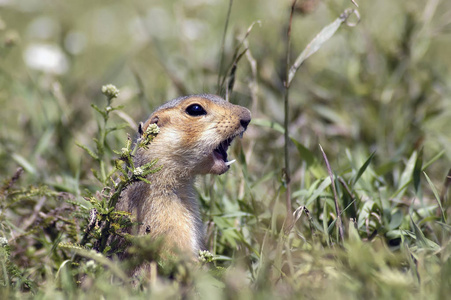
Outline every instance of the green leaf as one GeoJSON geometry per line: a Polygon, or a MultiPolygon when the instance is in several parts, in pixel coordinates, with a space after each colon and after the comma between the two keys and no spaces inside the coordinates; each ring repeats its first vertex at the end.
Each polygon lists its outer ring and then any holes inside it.
{"type": "Polygon", "coordinates": [[[388,230],[390,231],[398,228],[402,223],[404,217],[401,211],[400,210],[396,210],[394,213],[392,213],[390,222],[388,226],[388,230]]]}
{"type": "Polygon", "coordinates": [[[144,182],[148,184],[151,184],[151,182],[145,178],[143,177],[137,177],[138,180],[139,178],[139,180],[144,182]]]}
{"type": "Polygon", "coordinates": [[[416,239],[420,248],[423,248],[435,251],[440,250],[440,246],[432,241],[426,238],[420,228],[416,225],[411,216],[410,215],[411,223],[411,224],[414,230],[415,236],[416,239]]]}
{"type": "Polygon", "coordinates": [[[88,152],[89,155],[96,160],[99,160],[99,157],[90,149],[88,147],[81,144],[77,142],[76,141],[76,145],[81,148],[87,152],[88,152]]]}
{"type": "Polygon", "coordinates": [[[418,152],[414,151],[408,161],[402,174],[401,175],[398,185],[397,190],[392,197],[393,198],[397,197],[401,197],[404,193],[407,187],[410,183],[412,180],[412,176],[416,161],[417,157],[417,153],[418,152]]]}
{"type": "Polygon", "coordinates": [[[437,221],[436,223],[438,224],[444,229],[450,232],[451,232],[451,226],[447,224],[437,221]]]}
{"type": "Polygon", "coordinates": [[[443,155],[445,152],[445,150],[443,150],[441,151],[426,163],[424,164],[422,169],[423,171],[433,163],[443,156],[443,155]]]}
{"type": "Polygon", "coordinates": [[[97,106],[95,104],[91,104],[91,107],[95,109],[97,112],[101,114],[103,118],[107,118],[107,114],[97,106]]]}
{"type": "Polygon", "coordinates": [[[102,183],[103,183],[103,181],[99,174],[98,174],[97,170],[91,168],[91,172],[93,173],[94,177],[102,183]]]}
{"type": "Polygon", "coordinates": [[[52,139],[54,139],[54,136],[55,130],[53,126],[48,128],[47,129],[41,136],[38,143],[35,148],[34,155],[37,156],[38,156],[47,151],[48,151],[50,143],[51,143],[52,139]]]}
{"type": "Polygon", "coordinates": [[[331,185],[331,181],[330,177],[326,177],[321,184],[313,193],[305,202],[305,206],[310,206],[311,202],[315,199],[320,195],[321,195],[326,188],[331,185]]]}
{"type": "Polygon", "coordinates": [[[330,235],[331,232],[337,220],[338,219],[336,219],[332,221],[329,226],[327,230],[328,234],[330,235]]]}
{"type": "Polygon", "coordinates": [[[352,185],[353,187],[363,174],[371,162],[375,154],[375,150],[374,152],[372,152],[368,158],[362,166],[358,171],[358,172],[354,180],[353,181],[352,185]]]}
{"type": "Polygon", "coordinates": [[[29,173],[35,175],[36,175],[36,170],[34,167],[29,161],[19,154],[15,153],[12,153],[12,158],[29,173]]]}
{"type": "Polygon", "coordinates": [[[355,242],[361,242],[361,239],[357,227],[356,229],[357,223],[356,225],[355,221],[350,221],[349,224],[348,228],[348,232],[349,240],[355,242]]]}
{"type": "Polygon", "coordinates": [[[300,155],[301,159],[305,161],[308,167],[312,165],[316,162],[316,158],[315,157],[311,151],[305,147],[300,143],[293,138],[291,138],[292,141],[295,145],[300,155]]]}
{"type": "Polygon", "coordinates": [[[110,112],[123,109],[125,106],[123,105],[118,105],[120,106],[112,107],[111,105],[109,112],[110,112]]]}
{"type": "Polygon", "coordinates": [[[109,128],[107,128],[106,131],[107,134],[114,131],[125,129],[129,128],[131,126],[127,123],[125,123],[109,128]]]}
{"type": "Polygon", "coordinates": [[[96,144],[98,156],[99,158],[96,160],[100,160],[100,157],[103,157],[104,151],[104,144],[97,139],[98,138],[93,138],[93,140],[96,144]]]}

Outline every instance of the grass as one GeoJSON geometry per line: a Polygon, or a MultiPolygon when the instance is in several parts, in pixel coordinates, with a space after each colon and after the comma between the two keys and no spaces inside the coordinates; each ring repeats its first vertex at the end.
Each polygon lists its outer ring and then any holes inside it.
{"type": "MultiPolygon", "coordinates": [[[[446,0],[357,2],[358,8],[350,1],[318,1],[315,10],[309,10],[306,1],[296,1],[290,22],[291,1],[267,1],[252,2],[224,1],[168,2],[150,5],[137,0],[123,3],[77,1],[72,3],[22,1],[2,3],[0,18],[0,179],[0,288],[1,298],[150,298],[198,297],[242,299],[257,298],[397,298],[444,299],[451,290],[449,195],[451,160],[451,134],[448,128],[451,98],[449,14],[451,7],[446,0]],[[182,263],[152,264],[152,279],[135,287],[126,276],[124,263],[107,255],[108,246],[100,253],[94,251],[96,238],[102,237],[101,227],[94,226],[88,239],[84,239],[90,211],[95,207],[114,228],[114,213],[108,210],[108,194],[104,190],[118,154],[141,121],[158,105],[183,93],[217,92],[252,110],[253,120],[243,139],[234,142],[230,155],[238,161],[226,175],[199,177],[197,187],[207,233],[207,243],[212,256],[197,267],[182,263]],[[289,70],[307,44],[315,44],[315,36],[340,16],[347,7],[359,10],[360,23],[353,28],[341,23],[315,54],[302,61],[291,78],[289,70]],[[35,66],[26,53],[43,44],[53,46],[51,57],[63,56],[56,65],[35,66]],[[121,91],[109,104],[101,92],[101,86],[113,82],[121,91]],[[104,115],[98,113],[111,106],[119,108],[104,115]],[[94,158],[76,144],[92,149],[94,158]]],[[[150,258],[155,245],[143,242],[136,246],[136,258],[150,258]]]]}

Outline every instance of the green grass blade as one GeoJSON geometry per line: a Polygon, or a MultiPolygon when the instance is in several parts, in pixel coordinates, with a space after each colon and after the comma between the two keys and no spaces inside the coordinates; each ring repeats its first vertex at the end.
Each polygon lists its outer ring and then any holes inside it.
{"type": "Polygon", "coordinates": [[[358,172],[354,180],[353,181],[352,186],[354,186],[363,174],[371,162],[375,154],[375,150],[374,152],[372,152],[368,158],[362,166],[358,171],[358,172]]]}
{"type": "Polygon", "coordinates": [[[414,187],[417,194],[420,188],[421,178],[421,173],[423,162],[423,149],[421,149],[417,159],[414,166],[413,174],[413,179],[414,187]]]}
{"type": "Polygon", "coordinates": [[[412,177],[416,162],[417,158],[417,153],[415,150],[407,162],[405,167],[403,173],[402,173],[398,183],[397,190],[392,197],[393,198],[397,197],[401,197],[404,193],[407,187],[412,181],[412,177]]]}
{"type": "Polygon", "coordinates": [[[415,237],[418,243],[418,246],[426,249],[436,251],[440,249],[440,246],[434,242],[426,238],[421,230],[415,223],[412,218],[412,216],[410,216],[411,222],[411,224],[414,230],[415,237]]]}
{"type": "Polygon", "coordinates": [[[308,167],[312,165],[316,162],[316,159],[312,152],[300,143],[293,138],[291,138],[292,141],[295,145],[299,153],[301,159],[305,161],[308,167]]]}
{"type": "Polygon", "coordinates": [[[440,209],[443,223],[446,223],[446,216],[442,206],[439,194],[436,188],[430,179],[426,172],[423,172],[424,176],[425,176],[428,183],[434,195],[440,209]]]}
{"type": "Polygon", "coordinates": [[[34,166],[26,159],[21,155],[17,153],[13,153],[12,156],[13,159],[30,174],[36,175],[37,172],[34,166]]]}
{"type": "Polygon", "coordinates": [[[331,185],[331,179],[330,177],[326,177],[320,185],[313,193],[305,202],[305,206],[309,207],[312,201],[322,194],[325,189],[330,185],[331,185]]]}

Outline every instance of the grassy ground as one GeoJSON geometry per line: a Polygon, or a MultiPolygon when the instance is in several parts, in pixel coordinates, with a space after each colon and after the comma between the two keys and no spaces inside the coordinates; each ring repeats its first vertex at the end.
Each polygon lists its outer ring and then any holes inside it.
{"type": "MultiPolygon", "coordinates": [[[[357,9],[351,1],[297,1],[289,33],[291,1],[223,1],[215,0],[148,2],[147,1],[0,1],[0,244],[0,292],[2,298],[149,298],[196,297],[245,299],[254,298],[404,298],[444,299],[451,291],[451,253],[448,188],[451,183],[451,87],[450,24],[451,2],[442,0],[415,1],[360,1],[357,9]],[[238,161],[225,176],[199,178],[197,186],[213,260],[203,267],[155,265],[153,279],[137,288],[130,283],[120,262],[90,250],[101,229],[96,227],[85,246],[80,248],[91,207],[102,207],[100,194],[118,155],[113,152],[124,147],[128,135],[136,132],[136,122],[145,119],[156,106],[179,95],[207,92],[225,95],[231,72],[235,75],[233,89],[228,94],[230,101],[250,108],[254,118],[243,139],[236,142],[229,155],[238,161]],[[356,8],[362,18],[356,27],[343,23],[331,38],[300,66],[287,91],[284,84],[287,73],[287,46],[291,65],[302,51],[322,29],[335,21],[346,8],[356,8]],[[109,113],[106,127],[102,116],[91,107],[92,103],[102,110],[108,105],[100,87],[111,82],[121,90],[118,98],[112,100],[112,105],[121,109],[109,113]],[[294,227],[287,226],[287,212],[294,211],[294,227]],[[96,150],[97,160],[76,144],[96,150]],[[105,128],[123,127],[127,128],[113,131],[102,140],[105,128]],[[233,71],[231,67],[237,53],[244,53],[233,71]],[[285,152],[285,131],[291,136],[285,152]],[[93,138],[103,141],[97,147],[93,138]]],[[[138,247],[137,253],[145,256],[146,251],[138,247]]],[[[355,14],[347,22],[356,23],[355,14]]]]}

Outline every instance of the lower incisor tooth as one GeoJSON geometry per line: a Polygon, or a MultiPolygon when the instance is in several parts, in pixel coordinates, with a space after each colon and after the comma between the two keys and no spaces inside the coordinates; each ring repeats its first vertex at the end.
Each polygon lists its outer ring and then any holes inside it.
{"type": "Polygon", "coordinates": [[[226,166],[228,166],[232,164],[237,160],[235,158],[234,160],[226,162],[225,163],[226,166]]]}

